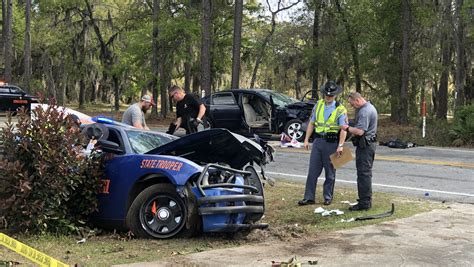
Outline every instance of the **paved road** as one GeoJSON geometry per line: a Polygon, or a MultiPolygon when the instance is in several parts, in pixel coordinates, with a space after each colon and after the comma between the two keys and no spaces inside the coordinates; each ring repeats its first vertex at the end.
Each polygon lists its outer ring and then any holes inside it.
{"type": "MultiPolygon", "coordinates": [[[[373,170],[373,191],[392,192],[412,196],[425,197],[436,200],[446,200],[464,203],[474,203],[474,150],[466,149],[426,147],[418,147],[406,149],[394,149],[378,145],[373,170]],[[425,196],[426,192],[430,196],[425,196]]],[[[268,176],[275,178],[301,182],[305,182],[308,168],[309,152],[302,149],[289,148],[281,149],[277,148],[277,153],[274,162],[267,167],[268,176]]],[[[348,186],[356,188],[356,173],[355,162],[352,161],[337,171],[336,186],[348,186]]],[[[319,179],[318,186],[322,184],[323,180],[319,179]]],[[[324,177],[324,171],[320,177],[324,177]]]]}

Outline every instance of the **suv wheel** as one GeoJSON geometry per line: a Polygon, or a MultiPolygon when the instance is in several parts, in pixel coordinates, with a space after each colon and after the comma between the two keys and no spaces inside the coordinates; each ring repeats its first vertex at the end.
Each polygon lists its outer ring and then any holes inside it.
{"type": "Polygon", "coordinates": [[[305,131],[302,127],[302,121],[298,119],[293,119],[289,121],[285,124],[284,131],[289,137],[294,138],[299,142],[302,142],[304,139],[305,135],[305,131]]]}

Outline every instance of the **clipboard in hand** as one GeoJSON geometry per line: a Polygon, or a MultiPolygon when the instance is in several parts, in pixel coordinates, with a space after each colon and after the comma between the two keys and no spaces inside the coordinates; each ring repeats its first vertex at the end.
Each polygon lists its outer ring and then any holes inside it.
{"type": "Polygon", "coordinates": [[[337,169],[341,167],[353,159],[352,151],[351,150],[348,146],[344,146],[343,149],[342,153],[339,157],[336,151],[335,153],[334,153],[330,155],[330,159],[335,169],[337,169]]]}

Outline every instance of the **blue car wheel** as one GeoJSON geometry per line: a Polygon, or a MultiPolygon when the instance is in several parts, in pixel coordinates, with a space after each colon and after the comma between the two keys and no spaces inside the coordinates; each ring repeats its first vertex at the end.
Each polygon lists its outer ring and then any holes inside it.
{"type": "Polygon", "coordinates": [[[185,225],[187,213],[184,201],[178,195],[174,186],[169,184],[155,184],[145,189],[136,197],[131,206],[127,215],[127,225],[136,237],[163,239],[174,237],[182,230],[185,225]]]}

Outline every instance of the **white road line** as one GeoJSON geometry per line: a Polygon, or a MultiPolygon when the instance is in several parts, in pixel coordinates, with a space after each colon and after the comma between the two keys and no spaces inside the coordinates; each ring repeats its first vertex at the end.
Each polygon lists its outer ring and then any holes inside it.
{"type": "MultiPolygon", "coordinates": [[[[376,186],[385,187],[390,188],[403,189],[416,191],[429,192],[445,194],[462,196],[473,197],[474,197],[474,194],[470,194],[457,192],[441,191],[442,190],[426,189],[422,188],[410,187],[391,185],[390,185],[374,183],[371,185],[376,186]]],[[[308,176],[304,175],[286,174],[287,173],[270,172],[266,171],[265,174],[269,174],[278,175],[283,177],[288,176],[301,178],[305,178],[308,176]]],[[[336,182],[355,184],[358,182],[354,181],[350,181],[346,180],[336,179],[336,182]]],[[[319,179],[325,180],[325,178],[323,177],[319,177],[319,179]]]]}

